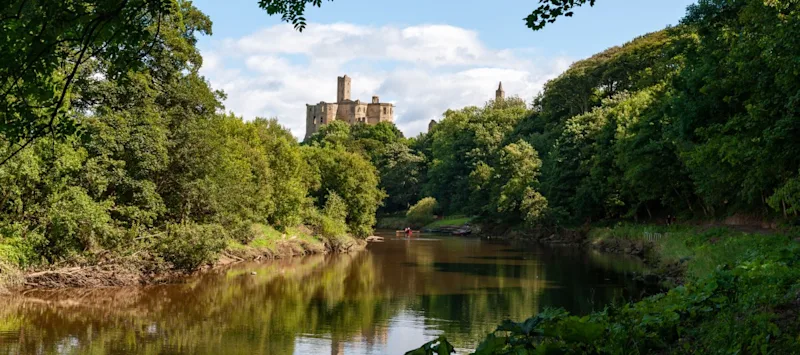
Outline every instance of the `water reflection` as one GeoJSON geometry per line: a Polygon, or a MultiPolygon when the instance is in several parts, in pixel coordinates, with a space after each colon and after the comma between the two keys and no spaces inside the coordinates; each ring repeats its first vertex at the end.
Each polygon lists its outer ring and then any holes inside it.
{"type": "Polygon", "coordinates": [[[405,240],[387,236],[386,242],[372,244],[367,252],[350,255],[320,256],[258,264],[244,264],[203,274],[182,284],[146,287],[84,290],[30,291],[23,295],[0,300],[0,353],[54,353],[293,354],[398,354],[422,343],[443,332],[462,352],[470,349],[503,318],[524,319],[547,306],[564,307],[577,314],[599,309],[610,302],[637,297],[639,290],[630,275],[642,267],[634,261],[562,248],[511,247],[507,244],[448,237],[405,240]]]}

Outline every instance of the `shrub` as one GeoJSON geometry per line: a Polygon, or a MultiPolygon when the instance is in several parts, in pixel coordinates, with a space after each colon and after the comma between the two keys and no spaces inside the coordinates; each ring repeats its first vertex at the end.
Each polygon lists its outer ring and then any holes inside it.
{"type": "Polygon", "coordinates": [[[346,224],[341,221],[336,220],[324,215],[323,214],[321,221],[319,232],[320,235],[328,239],[335,239],[339,237],[345,236],[347,233],[347,228],[346,224]]]}
{"type": "Polygon", "coordinates": [[[306,221],[312,228],[316,235],[329,239],[336,239],[347,234],[347,226],[346,221],[347,211],[347,207],[344,201],[335,192],[330,192],[323,211],[321,212],[314,208],[307,211],[306,221]]]}
{"type": "Polygon", "coordinates": [[[427,197],[422,199],[409,209],[406,215],[408,221],[415,227],[420,227],[428,224],[434,221],[434,211],[437,205],[436,199],[431,197],[427,197]]]}
{"type": "Polygon", "coordinates": [[[52,197],[52,203],[47,213],[45,240],[37,246],[37,251],[51,261],[54,261],[74,253],[89,250],[97,247],[114,248],[120,244],[122,234],[113,226],[109,210],[111,206],[110,201],[96,202],[80,187],[70,187],[63,194],[59,194],[52,197]]]}
{"type": "Polygon", "coordinates": [[[347,207],[346,203],[339,195],[334,192],[330,191],[324,208],[324,214],[334,220],[338,221],[345,222],[347,217],[347,207]]]}
{"type": "Polygon", "coordinates": [[[226,245],[225,240],[226,236],[224,230],[221,226],[214,224],[202,225],[185,223],[187,224],[171,224],[167,225],[165,237],[161,238],[157,246],[157,251],[166,261],[171,263],[173,267],[180,270],[189,271],[195,270],[201,265],[213,262],[218,254],[226,245]]]}
{"type": "Polygon", "coordinates": [[[27,231],[25,225],[17,223],[9,223],[11,224],[0,225],[0,262],[6,262],[20,268],[24,268],[41,263],[41,255],[37,252],[37,248],[46,242],[44,238],[41,234],[34,231],[27,231]]]}
{"type": "Polygon", "coordinates": [[[244,245],[250,244],[259,234],[257,228],[253,223],[247,222],[242,222],[235,225],[231,232],[231,237],[235,240],[239,242],[244,245]]]}

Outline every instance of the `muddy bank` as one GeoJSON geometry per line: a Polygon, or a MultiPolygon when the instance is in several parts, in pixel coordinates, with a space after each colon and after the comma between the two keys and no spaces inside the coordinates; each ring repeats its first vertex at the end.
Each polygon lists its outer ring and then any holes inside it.
{"type": "Polygon", "coordinates": [[[93,265],[75,265],[55,267],[47,270],[38,270],[22,273],[9,266],[0,266],[0,293],[11,293],[31,289],[88,288],[149,285],[180,282],[188,276],[210,270],[221,266],[248,261],[262,261],[334,253],[347,253],[363,250],[367,242],[351,238],[337,243],[325,242],[314,243],[298,238],[277,241],[272,247],[256,247],[246,246],[233,249],[229,248],[221,252],[215,263],[203,266],[192,272],[174,270],[169,264],[147,253],[137,253],[127,257],[103,261],[93,265]]]}
{"type": "Polygon", "coordinates": [[[654,250],[655,246],[653,242],[645,240],[635,240],[620,238],[612,238],[594,239],[590,237],[592,229],[585,228],[581,229],[548,228],[526,229],[526,230],[492,227],[484,227],[480,237],[485,239],[506,240],[554,245],[569,246],[597,250],[605,253],[616,254],[624,254],[641,258],[648,264],[655,266],[658,262],[658,258],[654,250]]]}
{"type": "Polygon", "coordinates": [[[588,238],[588,230],[582,230],[559,228],[544,228],[522,229],[513,227],[495,226],[479,226],[477,236],[482,238],[492,240],[510,240],[526,242],[565,245],[587,247],[590,245],[588,238]]]}

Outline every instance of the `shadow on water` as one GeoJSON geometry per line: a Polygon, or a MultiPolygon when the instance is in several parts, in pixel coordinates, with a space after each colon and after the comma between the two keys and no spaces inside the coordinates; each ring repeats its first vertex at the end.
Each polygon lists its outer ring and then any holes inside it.
{"type": "Polygon", "coordinates": [[[0,301],[0,353],[73,353],[296,354],[367,354],[402,353],[443,332],[461,349],[470,349],[504,318],[522,320],[549,306],[562,307],[578,315],[601,309],[607,304],[636,298],[642,292],[632,276],[643,267],[634,260],[561,248],[528,247],[519,248],[496,242],[488,243],[477,239],[440,236],[404,239],[386,235],[386,242],[370,244],[367,251],[351,255],[316,256],[263,263],[247,263],[208,272],[175,285],[81,290],[30,291],[0,301]]]}
{"type": "Polygon", "coordinates": [[[466,258],[473,259],[485,260],[504,261],[519,261],[532,260],[536,260],[535,256],[527,255],[523,256],[482,256],[478,257],[472,256],[466,258]]]}
{"type": "Polygon", "coordinates": [[[513,278],[520,278],[525,277],[525,265],[493,264],[463,263],[433,263],[434,269],[438,272],[455,273],[479,276],[499,276],[513,278]]]}

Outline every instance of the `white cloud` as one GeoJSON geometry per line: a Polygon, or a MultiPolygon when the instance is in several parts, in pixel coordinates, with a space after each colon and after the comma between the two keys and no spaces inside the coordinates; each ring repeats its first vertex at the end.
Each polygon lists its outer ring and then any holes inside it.
{"type": "Polygon", "coordinates": [[[305,131],[305,104],[336,100],[336,77],[346,74],[352,78],[352,95],[354,99],[369,100],[372,95],[379,95],[382,101],[396,104],[395,124],[409,137],[425,130],[430,119],[439,119],[444,110],[472,105],[480,105],[493,98],[498,81],[502,81],[507,96],[517,95],[528,101],[540,91],[544,83],[566,69],[570,62],[567,58],[542,58],[532,49],[491,49],[481,42],[476,32],[447,25],[429,25],[400,28],[391,26],[375,27],[347,24],[311,25],[301,34],[288,25],[278,25],[266,28],[241,38],[229,38],[214,42],[203,50],[205,65],[201,71],[215,88],[227,92],[226,109],[250,119],[257,117],[275,117],[301,139],[305,131]]]}

